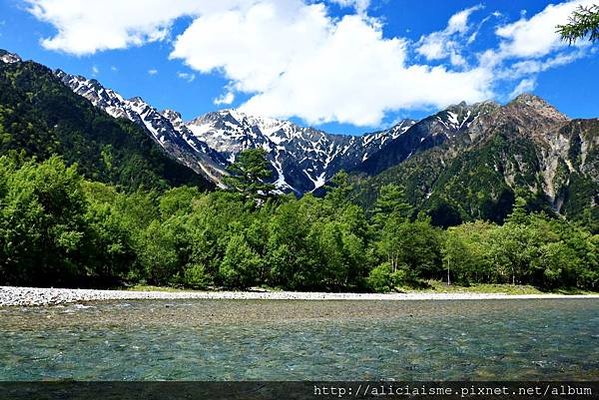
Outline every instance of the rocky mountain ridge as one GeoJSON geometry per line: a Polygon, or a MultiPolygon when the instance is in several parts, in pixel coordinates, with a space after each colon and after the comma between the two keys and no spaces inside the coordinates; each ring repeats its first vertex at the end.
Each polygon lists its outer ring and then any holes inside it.
{"type": "MultiPolygon", "coordinates": [[[[418,208],[429,210],[440,219],[451,217],[451,221],[442,221],[439,225],[450,225],[459,220],[484,219],[500,222],[509,214],[517,196],[524,197],[530,209],[569,216],[575,218],[599,218],[599,119],[570,119],[538,96],[522,94],[504,106],[493,103],[483,104],[484,110],[463,133],[382,170],[377,174],[360,182],[362,200],[368,203],[372,201],[381,186],[391,183],[400,184],[406,187],[411,202],[418,208]]],[[[421,129],[419,125],[435,119],[428,118],[415,125],[410,131],[421,129]]],[[[387,153],[396,157],[400,150],[387,153]]]]}
{"type": "Polygon", "coordinates": [[[492,107],[489,102],[471,105],[464,103],[453,106],[421,121],[404,120],[388,129],[359,136],[329,134],[314,128],[300,126],[288,121],[249,115],[233,109],[211,112],[185,123],[179,114],[172,110],[159,111],[140,98],[125,99],[117,93],[104,87],[96,80],[70,75],[58,70],[57,74],[68,87],[114,117],[129,119],[145,127],[156,141],[177,159],[218,184],[226,173],[226,168],[241,150],[259,147],[266,149],[273,170],[274,182],[281,191],[301,194],[319,189],[339,171],[362,171],[375,174],[408,158],[412,155],[458,137],[469,128],[480,115],[492,107]]]}
{"type": "Polygon", "coordinates": [[[175,158],[219,185],[226,172],[226,168],[240,151],[250,148],[261,147],[267,151],[269,160],[273,168],[275,183],[279,190],[300,194],[320,188],[339,171],[355,169],[389,141],[395,139],[408,130],[416,121],[405,120],[387,130],[361,136],[333,135],[313,128],[297,126],[293,122],[248,115],[236,110],[224,110],[208,113],[188,122],[183,121],[180,114],[172,110],[159,111],[139,97],[125,99],[118,93],[101,85],[97,80],[76,76],[57,70],[56,75],[72,90],[116,118],[126,118],[146,128],[156,142],[175,158]]]}

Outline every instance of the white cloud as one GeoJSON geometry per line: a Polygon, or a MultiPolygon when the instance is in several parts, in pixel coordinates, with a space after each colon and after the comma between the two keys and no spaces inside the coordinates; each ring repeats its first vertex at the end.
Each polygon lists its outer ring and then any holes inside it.
{"type": "Polygon", "coordinates": [[[150,75],[153,76],[158,74],[158,70],[156,69],[150,69],[146,72],[150,75]]]}
{"type": "Polygon", "coordinates": [[[194,81],[196,77],[196,75],[192,73],[182,72],[177,72],[177,77],[190,83],[194,81]]]}
{"type": "Polygon", "coordinates": [[[379,30],[356,17],[348,17],[341,21],[328,39],[316,50],[313,58],[296,60],[277,81],[274,85],[253,97],[240,108],[252,113],[262,113],[267,112],[276,117],[286,117],[297,115],[311,123],[334,121],[348,122],[357,125],[378,125],[387,110],[410,109],[426,106],[442,107],[466,99],[470,102],[486,99],[491,93],[487,90],[490,77],[482,69],[465,72],[451,72],[442,67],[433,68],[422,65],[406,66],[406,43],[400,39],[384,40],[379,30]]]}
{"type": "Polygon", "coordinates": [[[359,13],[363,13],[367,10],[370,5],[370,0],[330,0],[330,2],[338,4],[342,6],[343,7],[352,7],[359,13]]]}
{"type": "Polygon", "coordinates": [[[536,79],[534,78],[528,78],[521,80],[511,93],[510,92],[509,99],[514,98],[523,93],[531,92],[536,88],[537,84],[536,79]]]}
{"type": "Polygon", "coordinates": [[[41,43],[47,49],[58,50],[77,55],[91,54],[103,50],[122,49],[132,46],[139,46],[149,42],[164,40],[168,36],[171,24],[175,19],[187,15],[193,16],[251,2],[251,0],[179,0],[175,1],[151,0],[24,0],[29,6],[29,12],[39,19],[52,24],[58,31],[55,36],[43,39],[41,43]]]}
{"type": "Polygon", "coordinates": [[[94,77],[98,75],[100,71],[98,67],[95,65],[93,66],[92,67],[92,76],[94,76],[94,77]]]}
{"type": "Polygon", "coordinates": [[[181,58],[193,69],[205,73],[221,70],[228,77],[235,81],[237,89],[248,92],[260,91],[274,84],[297,59],[308,58],[316,60],[314,52],[323,41],[328,37],[332,22],[327,16],[325,7],[321,4],[307,5],[297,0],[291,0],[286,3],[266,0],[256,4],[244,12],[240,10],[233,10],[209,15],[197,18],[185,32],[176,39],[171,58],[181,58]]]}
{"type": "MultiPolygon", "coordinates": [[[[474,101],[485,99],[492,94],[488,89],[491,76],[485,71],[477,69],[465,72],[452,72],[443,67],[432,68],[425,65],[407,65],[408,52],[406,40],[399,38],[383,38],[381,23],[362,15],[349,15],[337,20],[328,16],[326,7],[321,4],[307,4],[296,0],[283,3],[272,1],[261,1],[243,12],[235,10],[198,17],[187,30],[176,39],[171,57],[183,59],[190,67],[203,73],[220,72],[233,82],[232,87],[237,91],[254,94],[241,108],[248,112],[282,118],[296,116],[314,124],[332,121],[352,123],[358,125],[377,125],[382,119],[386,111],[427,106],[439,107],[463,100],[474,101]]],[[[460,21],[454,19],[452,29],[460,29],[460,21]]]]}
{"type": "MultiPolygon", "coordinates": [[[[471,22],[473,13],[482,9],[481,5],[462,10],[451,17],[443,30],[422,36],[416,43],[401,37],[384,37],[382,20],[367,16],[370,0],[181,0],[174,2],[162,0],[106,0],[102,1],[70,0],[26,0],[34,16],[53,25],[58,33],[42,41],[43,47],[78,55],[113,49],[121,49],[170,38],[170,27],[179,17],[190,16],[192,21],[174,41],[170,58],[183,61],[193,72],[177,72],[178,78],[191,82],[196,78],[195,73],[218,74],[229,80],[220,97],[213,100],[216,105],[230,105],[240,92],[250,98],[240,107],[247,112],[283,118],[294,116],[313,124],[333,121],[361,125],[378,125],[388,112],[444,106],[464,100],[474,102],[510,92],[534,89],[537,73],[571,62],[584,54],[584,47],[572,49],[564,47],[555,33],[555,25],[562,23],[576,6],[597,0],[576,0],[546,7],[541,13],[498,27],[495,32],[501,44],[475,55],[469,47],[476,39],[483,24],[492,17],[501,17],[497,10],[476,23],[471,22]],[[331,17],[328,7],[332,2],[346,8],[341,16],[331,17]],[[431,66],[429,61],[437,61],[438,66],[431,66]]],[[[152,69],[150,75],[159,71],[152,69]]]]}
{"type": "Polygon", "coordinates": [[[516,22],[499,27],[495,33],[504,40],[500,48],[500,53],[503,58],[512,57],[528,58],[535,57],[542,57],[547,55],[554,51],[567,46],[560,38],[559,34],[556,31],[556,26],[567,22],[572,12],[581,5],[589,6],[598,0],[575,0],[557,4],[550,4],[544,10],[528,19],[523,16],[521,19],[516,22]]]}
{"type": "Polygon", "coordinates": [[[213,100],[213,103],[218,106],[219,105],[228,105],[232,104],[235,99],[235,95],[233,92],[229,91],[230,92],[227,92],[221,96],[213,100]]]}
{"type": "Polygon", "coordinates": [[[542,60],[534,59],[529,59],[512,63],[504,72],[505,78],[510,77],[513,79],[517,79],[523,76],[540,73],[560,66],[566,65],[586,55],[583,51],[574,51],[576,52],[560,53],[553,57],[550,57],[542,60]]]}
{"type": "Polygon", "coordinates": [[[116,72],[118,71],[118,68],[116,66],[112,66],[110,67],[111,71],[116,72]]]}
{"type": "Polygon", "coordinates": [[[482,5],[478,5],[461,11],[453,15],[449,20],[447,26],[444,30],[435,32],[422,36],[417,44],[417,53],[423,56],[428,60],[441,60],[449,57],[451,65],[463,67],[467,64],[466,60],[461,54],[465,45],[464,41],[471,44],[476,39],[477,31],[473,33],[465,40],[464,35],[470,31],[471,27],[468,22],[470,16],[473,12],[483,9],[482,5]]]}
{"type": "Polygon", "coordinates": [[[468,22],[469,16],[474,12],[482,9],[484,7],[482,5],[478,5],[473,7],[465,9],[453,15],[450,19],[447,26],[446,31],[448,34],[459,33],[463,34],[467,32],[470,28],[468,22]]]}

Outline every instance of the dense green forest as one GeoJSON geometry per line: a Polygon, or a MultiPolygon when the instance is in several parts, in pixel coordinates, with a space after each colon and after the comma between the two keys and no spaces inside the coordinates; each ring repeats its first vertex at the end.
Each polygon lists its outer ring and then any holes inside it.
{"type": "Polygon", "coordinates": [[[26,160],[16,154],[0,157],[0,285],[89,286],[104,287],[138,283],[196,288],[219,287],[241,289],[259,285],[294,290],[365,291],[389,291],[397,287],[418,286],[426,279],[440,279],[466,285],[480,282],[530,284],[546,289],[569,287],[592,289],[599,287],[599,235],[591,233],[585,225],[542,213],[528,213],[520,197],[503,225],[482,221],[470,222],[444,230],[433,226],[429,215],[417,212],[409,205],[402,187],[390,184],[381,187],[373,207],[366,210],[353,201],[355,193],[346,173],[338,174],[322,199],[309,194],[298,199],[293,196],[275,194],[271,185],[262,183],[271,171],[260,150],[250,150],[237,159],[227,184],[235,190],[204,193],[192,186],[182,186],[165,190],[121,190],[109,184],[84,179],[76,165],[69,166],[58,156],[43,161],[26,160]]]}

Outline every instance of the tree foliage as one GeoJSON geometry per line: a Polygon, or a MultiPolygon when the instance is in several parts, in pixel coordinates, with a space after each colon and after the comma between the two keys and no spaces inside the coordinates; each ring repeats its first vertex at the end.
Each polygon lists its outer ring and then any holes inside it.
{"type": "Polygon", "coordinates": [[[248,199],[262,200],[267,199],[276,186],[269,182],[272,176],[272,171],[269,163],[266,158],[266,151],[261,148],[255,148],[253,149],[248,149],[239,153],[236,158],[235,162],[228,167],[229,176],[225,178],[224,182],[228,187],[241,193],[248,199]]]}
{"type": "Polygon", "coordinates": [[[139,188],[165,190],[171,187],[185,184],[208,188],[213,186],[193,171],[172,159],[151,139],[149,134],[134,123],[123,119],[115,119],[92,105],[89,101],[74,93],[59,80],[50,69],[30,61],[11,64],[0,63],[0,156],[12,153],[30,159],[34,157],[43,161],[58,154],[68,165],[77,165],[77,171],[90,180],[113,184],[124,190],[133,191],[139,188]]]}
{"type": "Polygon", "coordinates": [[[87,181],[77,171],[77,166],[69,166],[57,156],[40,162],[5,156],[0,158],[0,283],[17,285],[112,286],[142,282],[150,284],[197,288],[221,287],[239,290],[262,285],[292,290],[363,291],[390,291],[406,285],[419,285],[426,279],[448,280],[458,284],[489,283],[531,284],[543,288],[574,287],[592,289],[599,288],[599,238],[581,225],[528,210],[520,198],[504,225],[480,221],[466,223],[445,230],[434,226],[424,212],[416,216],[406,204],[401,187],[388,186],[381,190],[373,212],[368,213],[353,201],[351,185],[343,174],[323,199],[309,194],[299,199],[292,196],[277,196],[256,208],[256,198],[229,191],[203,193],[192,187],[180,187],[163,192],[141,190],[123,191],[104,183],[87,181]]]}
{"type": "Polygon", "coordinates": [[[578,40],[588,37],[590,41],[595,41],[599,40],[599,5],[593,5],[589,6],[579,6],[577,10],[573,12],[567,24],[557,26],[557,31],[563,40],[571,44],[572,44],[578,40]]]}

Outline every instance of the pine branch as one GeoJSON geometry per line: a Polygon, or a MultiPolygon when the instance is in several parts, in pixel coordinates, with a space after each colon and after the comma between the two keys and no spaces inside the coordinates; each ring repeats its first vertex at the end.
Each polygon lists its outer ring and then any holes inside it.
{"type": "Polygon", "coordinates": [[[575,43],[578,39],[582,39],[588,36],[590,41],[594,42],[599,40],[599,5],[592,5],[588,7],[581,6],[572,14],[569,20],[569,23],[565,25],[557,25],[557,31],[560,35],[562,40],[571,44],[575,43]]]}

